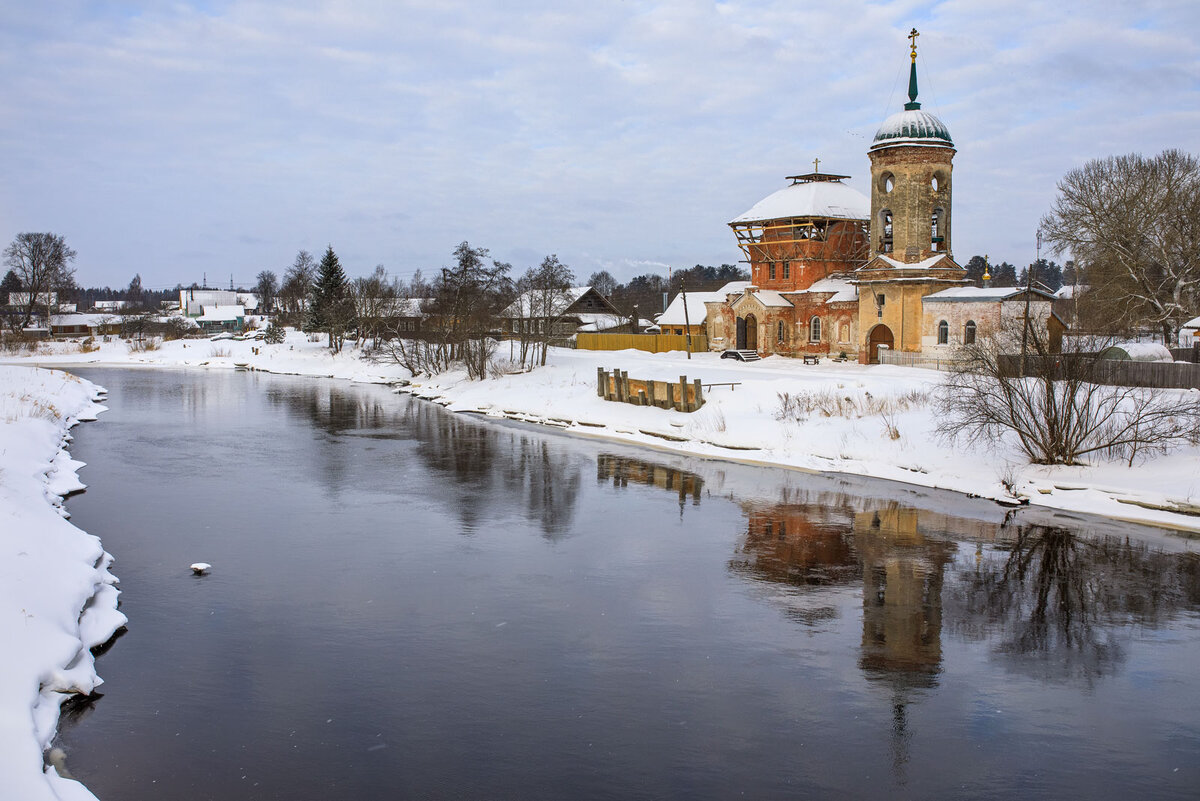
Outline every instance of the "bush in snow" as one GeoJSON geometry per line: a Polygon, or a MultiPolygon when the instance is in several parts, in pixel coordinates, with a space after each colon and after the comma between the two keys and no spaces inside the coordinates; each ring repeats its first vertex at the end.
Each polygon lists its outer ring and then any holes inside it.
{"type": "Polygon", "coordinates": [[[1142,387],[1111,386],[1101,383],[1101,360],[1097,354],[1074,351],[1050,352],[1046,332],[1030,325],[1024,333],[1028,346],[1027,355],[1018,359],[1003,354],[1003,342],[1021,341],[1022,320],[1016,319],[1016,332],[1005,331],[1001,337],[990,337],[960,349],[961,358],[942,386],[938,398],[939,432],[948,439],[998,441],[1012,436],[1032,463],[1076,465],[1087,455],[1098,453],[1127,460],[1130,465],[1140,455],[1165,452],[1200,438],[1200,399],[1193,393],[1142,387]]]}

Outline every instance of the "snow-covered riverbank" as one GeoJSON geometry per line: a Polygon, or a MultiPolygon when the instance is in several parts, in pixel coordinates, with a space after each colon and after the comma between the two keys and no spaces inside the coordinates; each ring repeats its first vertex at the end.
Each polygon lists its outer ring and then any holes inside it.
{"type": "MultiPolygon", "coordinates": [[[[462,372],[415,380],[402,390],[439,403],[453,411],[524,420],[552,426],[584,436],[601,437],[703,457],[776,465],[788,468],[868,476],[957,491],[1010,503],[1024,503],[1200,532],[1200,445],[1126,466],[1123,461],[1098,458],[1085,467],[1031,466],[1013,445],[969,446],[940,442],[930,398],[944,375],[926,369],[824,362],[816,366],[775,356],[750,365],[722,359],[716,354],[651,354],[634,351],[600,352],[552,349],[547,367],[473,383],[462,372]],[[596,367],[623,369],[632,377],[677,381],[681,375],[710,384],[703,409],[690,414],[605,401],[596,395],[596,367]],[[787,414],[780,404],[785,392],[793,401],[787,414]]],[[[334,356],[320,342],[291,331],[285,343],[192,340],[163,343],[156,351],[138,352],[122,341],[102,343],[97,351],[82,354],[76,343],[45,343],[40,353],[20,359],[39,363],[184,366],[229,369],[239,365],[272,372],[387,383],[411,378],[400,365],[363,361],[353,349],[334,356]]]]}
{"type": "Polygon", "coordinates": [[[83,465],[68,456],[69,429],[80,420],[92,420],[105,408],[96,402],[102,393],[99,388],[64,372],[0,365],[0,640],[5,646],[0,662],[0,798],[32,801],[39,799],[90,799],[94,797],[77,782],[61,778],[52,767],[44,767],[44,753],[56,732],[61,702],[72,693],[90,694],[101,682],[95,672],[90,649],[107,641],[127,620],[117,609],[116,579],[108,572],[112,557],[105,553],[99,540],[70,525],[62,506],[63,496],[83,488],[75,472],[83,465]]]}

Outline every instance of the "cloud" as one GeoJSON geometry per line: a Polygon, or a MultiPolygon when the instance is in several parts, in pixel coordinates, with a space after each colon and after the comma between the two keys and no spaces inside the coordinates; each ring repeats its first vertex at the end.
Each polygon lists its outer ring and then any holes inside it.
{"type": "Polygon", "coordinates": [[[852,175],[855,186],[866,188],[866,147],[878,124],[901,104],[908,64],[905,35],[914,24],[921,29],[921,100],[948,124],[957,144],[954,250],[962,259],[983,252],[1017,263],[1031,259],[1033,230],[1063,172],[1097,155],[1193,146],[1200,123],[1200,50],[1190,36],[1200,18],[1191,2],[1057,4],[946,2],[939,3],[641,2],[564,7],[546,3],[393,3],[275,2],[103,5],[66,1],[0,10],[0,138],[7,156],[0,168],[0,237],[31,229],[61,231],[79,252],[80,281],[123,284],[134,271],[153,283],[189,282],[205,269],[241,275],[288,265],[297,249],[335,245],[352,275],[383,262],[394,273],[436,269],[462,239],[507,255],[557,253],[579,273],[604,267],[625,279],[645,265],[734,262],[739,255],[726,223],[819,156],[823,167],[852,175]]]}

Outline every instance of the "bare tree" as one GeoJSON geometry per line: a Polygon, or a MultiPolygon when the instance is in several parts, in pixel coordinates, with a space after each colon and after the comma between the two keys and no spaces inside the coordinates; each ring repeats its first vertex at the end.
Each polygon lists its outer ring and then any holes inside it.
{"type": "Polygon", "coordinates": [[[1024,323],[1019,317],[1008,321],[997,334],[961,348],[955,370],[949,373],[938,394],[939,432],[950,440],[998,441],[1012,435],[1032,463],[1074,465],[1088,455],[1100,453],[1127,459],[1131,465],[1137,457],[1166,451],[1200,438],[1200,400],[1180,392],[1140,387],[1103,385],[1098,353],[1077,351],[1050,352],[1046,331],[1034,326],[1026,332],[1029,356],[1007,355],[1018,349],[1024,323]]]}
{"type": "Polygon", "coordinates": [[[356,278],[350,284],[350,295],[354,305],[358,338],[360,345],[369,337],[372,341],[372,348],[378,348],[386,333],[386,321],[394,315],[399,294],[397,283],[390,280],[386,269],[381,265],[377,265],[370,276],[356,278]]]}
{"type": "Polygon", "coordinates": [[[436,319],[441,341],[447,346],[449,359],[463,363],[472,379],[485,379],[495,343],[488,335],[497,328],[497,315],[511,291],[511,282],[508,277],[512,265],[494,260],[488,265],[489,251],[484,248],[473,248],[465,240],[455,250],[455,267],[443,268],[434,286],[429,310],[436,319]]]}
{"type": "Polygon", "coordinates": [[[140,273],[134,276],[126,290],[122,311],[127,314],[139,312],[143,310],[145,300],[143,291],[140,273]]]}
{"type": "Polygon", "coordinates": [[[542,367],[546,362],[548,346],[552,339],[565,333],[559,330],[561,319],[571,300],[570,290],[574,277],[570,268],[560,262],[557,256],[553,254],[546,257],[539,266],[530,271],[526,291],[517,301],[522,305],[522,310],[534,325],[532,340],[534,345],[530,360],[531,366],[535,358],[542,367]]]}
{"type": "Polygon", "coordinates": [[[282,312],[292,325],[301,321],[316,277],[317,265],[313,256],[307,250],[300,250],[297,255],[293,264],[285,271],[284,280],[279,292],[279,300],[282,312]]]}
{"type": "Polygon", "coordinates": [[[53,293],[65,294],[74,284],[73,280],[74,270],[71,264],[76,258],[76,251],[67,246],[62,235],[46,233],[20,233],[4,251],[5,263],[14,272],[27,296],[23,308],[14,319],[14,328],[18,331],[29,326],[36,311],[42,307],[48,313],[53,293]]]}
{"type": "Polygon", "coordinates": [[[599,293],[609,300],[620,285],[612,275],[606,270],[601,270],[592,273],[588,280],[588,284],[599,293]]]}
{"type": "Polygon", "coordinates": [[[1160,329],[1165,345],[1173,345],[1179,326],[1200,308],[1200,158],[1179,150],[1168,150],[1150,159],[1136,154],[1092,161],[1069,173],[1058,183],[1059,195],[1051,212],[1042,219],[1043,233],[1057,255],[1069,251],[1086,271],[1091,289],[1085,302],[1101,303],[1108,299],[1103,316],[1120,326],[1152,325],[1160,329]]]}
{"type": "Polygon", "coordinates": [[[259,313],[270,313],[273,309],[279,288],[278,278],[272,270],[264,270],[259,272],[256,278],[255,292],[259,299],[259,313]]]}

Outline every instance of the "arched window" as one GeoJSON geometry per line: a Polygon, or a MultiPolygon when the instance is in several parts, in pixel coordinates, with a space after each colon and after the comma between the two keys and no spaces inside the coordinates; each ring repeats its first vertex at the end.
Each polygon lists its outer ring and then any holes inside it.
{"type": "Polygon", "coordinates": [[[948,335],[949,327],[947,321],[943,320],[938,323],[938,331],[937,340],[940,345],[948,344],[948,335]]]}
{"type": "Polygon", "coordinates": [[[809,328],[809,338],[810,342],[819,342],[821,339],[821,319],[817,316],[811,317],[809,328]]]}
{"type": "Polygon", "coordinates": [[[944,210],[939,208],[933,211],[931,223],[931,250],[936,252],[943,251],[945,239],[944,234],[944,210]]]}
{"type": "Polygon", "coordinates": [[[967,345],[974,344],[976,340],[976,323],[973,321],[967,321],[964,327],[963,343],[967,345]]]}
{"type": "Polygon", "coordinates": [[[882,210],[880,219],[882,231],[880,249],[881,253],[890,253],[893,249],[893,216],[891,210],[882,210]]]}
{"type": "Polygon", "coordinates": [[[783,321],[779,321],[777,324],[777,339],[779,342],[783,342],[785,337],[785,325],[783,321]]]}

